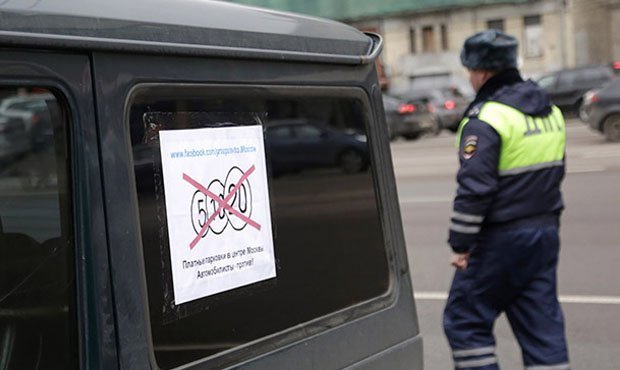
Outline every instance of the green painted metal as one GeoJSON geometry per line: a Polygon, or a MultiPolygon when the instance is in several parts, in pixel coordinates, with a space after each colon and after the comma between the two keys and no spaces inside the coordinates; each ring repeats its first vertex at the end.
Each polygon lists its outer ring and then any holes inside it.
{"type": "Polygon", "coordinates": [[[437,10],[443,10],[451,8],[479,6],[486,5],[524,3],[529,0],[381,0],[276,0],[228,0],[232,2],[279,10],[288,11],[339,20],[353,20],[366,18],[391,16],[403,13],[410,13],[437,10]]]}

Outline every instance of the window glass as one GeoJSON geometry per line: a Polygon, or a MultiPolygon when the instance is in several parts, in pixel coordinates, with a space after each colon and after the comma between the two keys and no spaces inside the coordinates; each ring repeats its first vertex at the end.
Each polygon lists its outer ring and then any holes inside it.
{"type": "Polygon", "coordinates": [[[538,79],[538,83],[541,87],[546,89],[554,87],[556,82],[557,78],[555,75],[552,75],[543,77],[539,80],[538,79]]]}
{"type": "Polygon", "coordinates": [[[271,139],[276,139],[274,140],[283,139],[291,139],[292,134],[291,131],[290,127],[286,126],[281,126],[283,127],[274,127],[270,130],[267,131],[267,133],[271,139]]]}
{"type": "Polygon", "coordinates": [[[594,84],[603,82],[611,79],[611,72],[606,68],[603,67],[599,68],[584,69],[579,71],[576,78],[576,83],[587,84],[594,84]]]}
{"type": "Polygon", "coordinates": [[[305,124],[301,124],[293,127],[296,133],[296,136],[303,139],[317,140],[321,138],[322,132],[318,127],[312,124],[306,123],[305,124]]]}
{"type": "Polygon", "coordinates": [[[74,259],[68,170],[67,166],[66,119],[62,105],[56,95],[42,88],[0,86],[0,368],[5,369],[76,369],[77,365],[74,259]]]}
{"type": "Polygon", "coordinates": [[[564,88],[573,87],[578,77],[577,77],[579,72],[577,71],[564,71],[566,72],[561,73],[558,78],[558,87],[560,88],[564,88]]]}
{"type": "Polygon", "coordinates": [[[433,53],[437,51],[437,47],[435,37],[435,31],[433,26],[424,26],[422,29],[422,44],[423,52],[429,53],[433,53]]]}
{"type": "MultiPolygon", "coordinates": [[[[221,352],[287,329],[300,330],[299,325],[386,294],[389,283],[389,272],[371,168],[370,152],[366,138],[367,109],[357,90],[343,97],[341,92],[302,93],[297,89],[270,89],[270,93],[253,89],[181,88],[161,87],[140,89],[131,100],[129,118],[136,162],[135,169],[155,357],[160,367],[171,368],[221,352]],[[174,298],[169,239],[162,177],[161,130],[215,128],[223,126],[260,126],[264,133],[275,260],[276,277],[177,305],[174,298]],[[308,134],[315,139],[306,141],[287,134],[289,129],[308,134]],[[169,119],[159,119],[159,126],[147,118],[154,112],[169,119]]],[[[328,323],[318,325],[320,329],[298,331],[298,338],[359,316],[363,310],[352,314],[331,315],[328,323]]],[[[239,351],[216,361],[229,361],[236,356],[246,356],[248,352],[239,351]]]]}
{"type": "Polygon", "coordinates": [[[441,37],[442,51],[448,51],[449,49],[449,40],[448,36],[447,25],[445,24],[441,24],[441,37]]]}
{"type": "Polygon", "coordinates": [[[416,34],[416,30],[414,27],[410,27],[409,32],[409,41],[410,53],[412,54],[416,54],[417,52],[417,45],[416,34]]]}
{"type": "Polygon", "coordinates": [[[499,31],[504,32],[504,19],[493,19],[487,21],[487,29],[495,29],[499,31]]]}
{"type": "Polygon", "coordinates": [[[535,15],[533,16],[528,16],[524,17],[524,49],[526,57],[542,57],[544,50],[544,36],[541,15],[535,15]]]}

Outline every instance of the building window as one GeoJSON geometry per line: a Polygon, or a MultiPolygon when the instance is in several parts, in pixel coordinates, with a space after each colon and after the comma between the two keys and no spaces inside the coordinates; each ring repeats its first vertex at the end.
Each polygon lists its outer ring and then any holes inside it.
{"type": "Polygon", "coordinates": [[[449,48],[448,35],[447,30],[447,26],[444,24],[442,24],[441,27],[441,41],[442,49],[443,51],[447,51],[449,48]]]}
{"type": "Polygon", "coordinates": [[[504,31],[504,19],[495,19],[491,20],[488,20],[487,23],[487,29],[495,29],[502,32],[504,31]]]}
{"type": "Polygon", "coordinates": [[[414,27],[411,27],[409,31],[409,35],[410,51],[411,54],[416,54],[417,50],[416,33],[416,31],[414,27]]]}
{"type": "Polygon", "coordinates": [[[433,26],[425,26],[422,30],[422,34],[423,38],[422,40],[423,44],[422,46],[423,48],[423,52],[432,53],[437,52],[436,48],[435,35],[433,26]]]}
{"type": "Polygon", "coordinates": [[[525,16],[524,19],[524,49],[525,57],[531,58],[542,57],[544,48],[543,43],[543,31],[541,15],[525,16]]]}

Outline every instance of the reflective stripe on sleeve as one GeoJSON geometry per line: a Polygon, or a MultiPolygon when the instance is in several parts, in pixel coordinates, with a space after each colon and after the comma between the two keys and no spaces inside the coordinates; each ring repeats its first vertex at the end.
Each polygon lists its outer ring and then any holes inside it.
{"type": "Polygon", "coordinates": [[[494,356],[490,356],[492,357],[486,357],[481,359],[461,361],[455,361],[455,368],[466,368],[481,367],[490,365],[495,364],[498,362],[496,357],[494,356]]]}
{"type": "Polygon", "coordinates": [[[451,218],[460,221],[470,223],[482,223],[484,219],[484,216],[468,214],[453,211],[451,218]]]}
{"type": "Polygon", "coordinates": [[[542,365],[528,366],[524,368],[527,370],[570,370],[570,364],[568,363],[563,363],[565,364],[549,365],[542,365]]]}
{"type": "Polygon", "coordinates": [[[458,350],[454,350],[453,353],[453,357],[455,358],[475,356],[489,355],[495,353],[495,347],[493,346],[489,346],[487,347],[483,347],[472,349],[458,350]]]}
{"type": "Polygon", "coordinates": [[[564,165],[564,161],[560,160],[556,161],[540,163],[534,165],[523,167],[514,168],[506,170],[499,170],[499,176],[505,176],[521,174],[529,172],[537,171],[537,170],[555,167],[559,167],[564,165]]]}
{"type": "Polygon", "coordinates": [[[467,226],[454,223],[451,223],[450,228],[450,230],[466,234],[475,234],[479,232],[480,232],[481,228],[480,226],[467,226]]]}

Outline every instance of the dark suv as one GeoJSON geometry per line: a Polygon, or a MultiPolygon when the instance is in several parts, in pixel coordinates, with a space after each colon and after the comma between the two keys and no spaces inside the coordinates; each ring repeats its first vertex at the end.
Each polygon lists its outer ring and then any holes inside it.
{"type": "Polygon", "coordinates": [[[538,82],[540,86],[546,89],[552,102],[555,104],[565,113],[573,115],[577,113],[581,104],[583,95],[589,90],[600,87],[614,78],[614,74],[612,70],[609,66],[598,65],[594,66],[587,66],[571,69],[565,69],[551,73],[540,78],[538,82]]]}
{"type": "Polygon", "coordinates": [[[81,2],[57,1],[0,1],[0,333],[0,369],[126,370],[143,369],[371,369],[422,370],[422,347],[379,83],[375,62],[382,48],[382,38],[337,22],[211,0],[133,1],[81,2]],[[295,122],[295,137],[291,128],[272,134],[269,127],[295,122]],[[278,177],[282,162],[295,165],[294,170],[278,177]]]}

